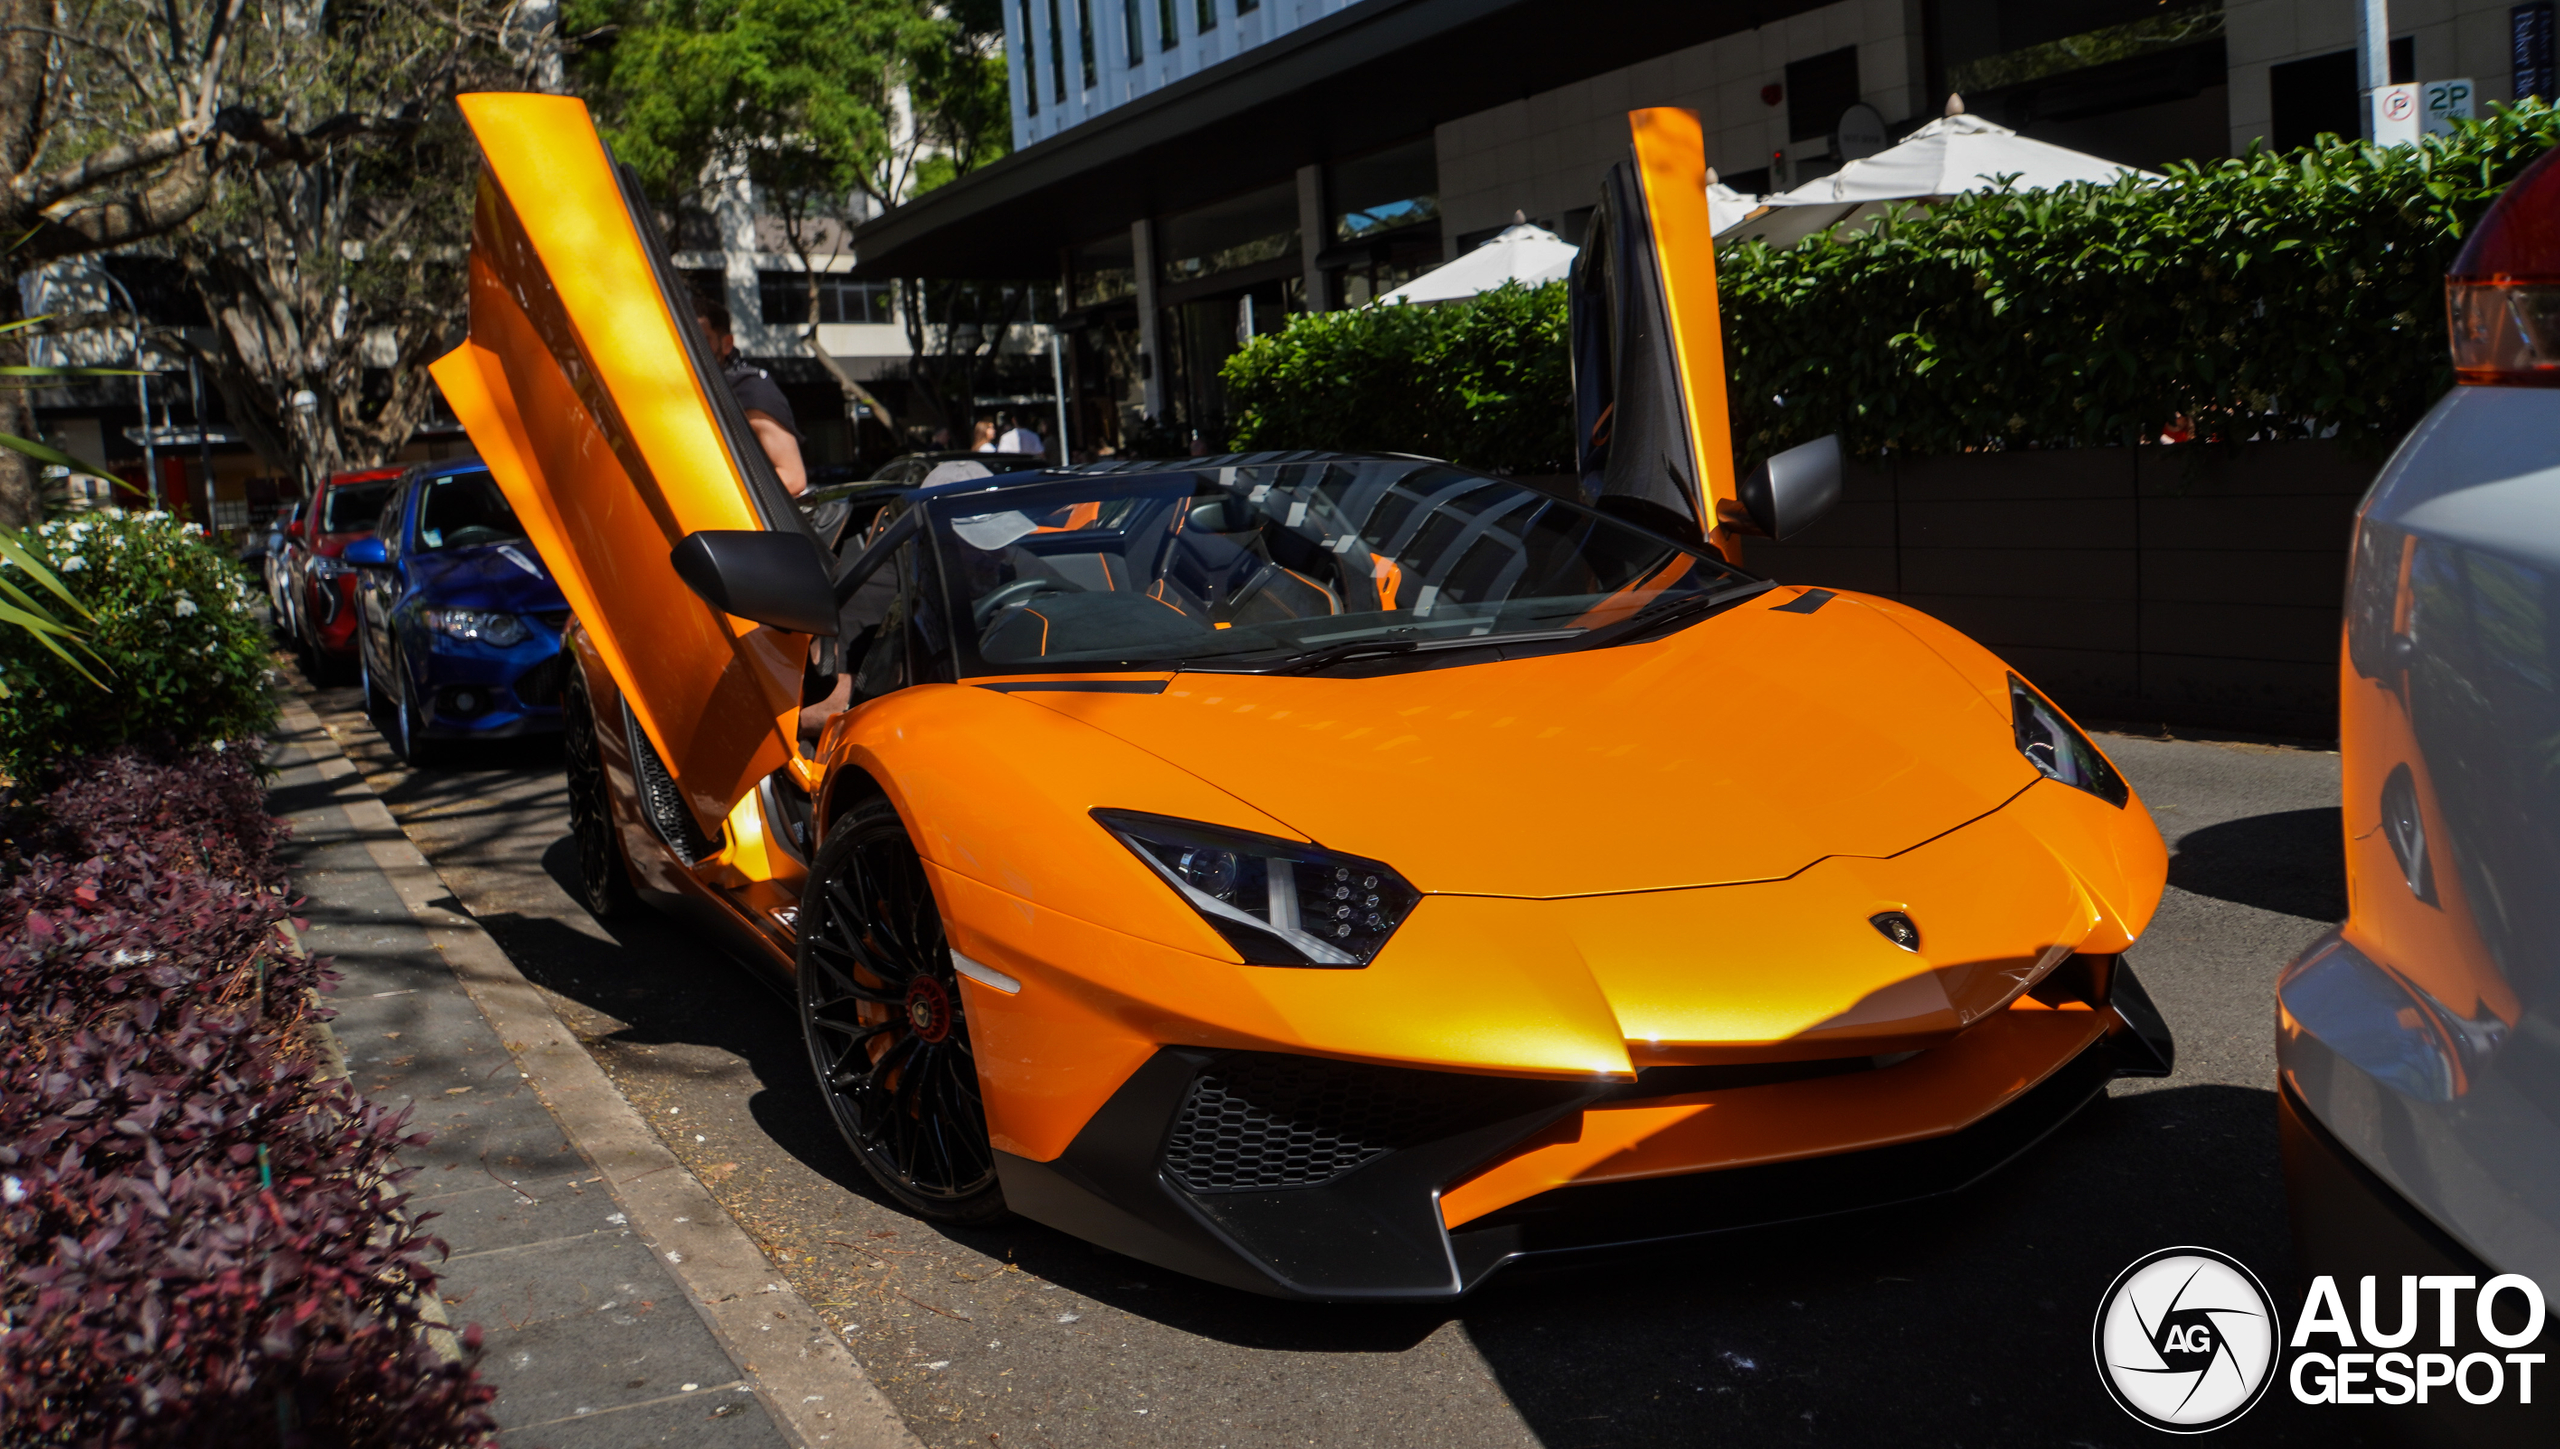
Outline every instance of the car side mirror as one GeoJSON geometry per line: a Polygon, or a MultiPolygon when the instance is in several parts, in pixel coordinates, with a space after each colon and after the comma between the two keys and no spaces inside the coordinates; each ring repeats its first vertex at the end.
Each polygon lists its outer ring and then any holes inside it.
{"type": "Polygon", "coordinates": [[[1781,452],[1758,464],[1738,485],[1739,506],[1729,500],[1720,507],[1720,522],[1729,529],[1773,540],[1783,540],[1803,531],[1836,504],[1842,492],[1844,461],[1840,440],[1835,433],[1781,452]]]}
{"type": "Polygon", "coordinates": [[[389,562],[385,545],[378,535],[357,540],[349,544],[343,551],[342,558],[345,563],[358,567],[387,567],[389,562]]]}
{"type": "Polygon", "coordinates": [[[818,545],[804,533],[761,530],[703,530],[688,535],[672,550],[671,561],[680,578],[700,597],[725,613],[791,632],[831,637],[838,633],[836,591],[818,545]]]}

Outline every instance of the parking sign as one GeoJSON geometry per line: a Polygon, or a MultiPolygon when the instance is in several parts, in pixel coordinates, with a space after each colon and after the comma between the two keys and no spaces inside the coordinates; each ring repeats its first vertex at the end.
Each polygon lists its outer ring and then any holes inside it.
{"type": "Polygon", "coordinates": [[[2473,119],[2476,86],[2470,78],[2430,81],[2420,87],[2420,110],[2424,134],[2451,135],[2453,121],[2473,119]]]}

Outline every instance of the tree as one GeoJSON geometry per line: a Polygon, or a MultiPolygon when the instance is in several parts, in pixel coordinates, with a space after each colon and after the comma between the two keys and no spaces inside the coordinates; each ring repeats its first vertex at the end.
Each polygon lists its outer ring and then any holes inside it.
{"type": "Polygon", "coordinates": [[[894,430],[891,414],[818,343],[822,298],[815,256],[853,223],[999,154],[1006,138],[1003,63],[990,36],[1000,36],[1000,11],[988,0],[942,9],[917,0],[594,0],[570,12],[566,24],[589,35],[620,27],[610,47],[584,64],[595,100],[616,149],[658,197],[674,201],[720,176],[744,180],[764,213],[777,221],[808,286],[802,346],[833,375],[847,396],[869,404],[894,430]]]}
{"type": "Polygon", "coordinates": [[[333,472],[380,464],[406,443],[435,400],[425,363],[450,345],[461,326],[475,149],[451,99],[465,89],[519,85],[543,63],[539,48],[511,42],[505,6],[481,2],[434,10],[400,0],[341,2],[322,11],[263,8],[243,26],[236,85],[258,112],[255,149],[233,153],[219,169],[214,197],[177,239],[177,249],[212,319],[217,341],[203,356],[233,418],[270,463],[298,471],[308,492],[333,472]]]}
{"type": "MultiPolygon", "coordinates": [[[[81,5],[52,0],[0,0],[0,240],[0,324],[20,319],[17,279],[32,268],[165,235],[193,217],[209,199],[216,153],[247,118],[226,102],[234,37],[247,0],[95,0],[81,5]]],[[[40,512],[34,468],[19,452],[0,450],[0,526],[24,525],[40,512]]],[[[0,434],[28,434],[26,400],[15,391],[0,393],[0,434]]],[[[25,363],[23,332],[0,333],[0,366],[25,363]]]]}

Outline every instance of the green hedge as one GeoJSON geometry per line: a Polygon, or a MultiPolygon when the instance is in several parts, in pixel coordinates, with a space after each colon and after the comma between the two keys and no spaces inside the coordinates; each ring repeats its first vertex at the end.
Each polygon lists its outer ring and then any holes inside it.
{"type": "MultiPolygon", "coordinates": [[[[2388,446],[2450,385],[2441,279],[2469,226],[2502,186],[2560,139],[2560,114],[2530,101],[2409,149],[2332,140],[2305,150],[2172,167],[2168,185],[2130,179],[2038,193],[1975,193],[1862,230],[1780,250],[1745,242],[1719,256],[1735,448],[1748,460],[1835,431],[1860,454],[2108,444],[2156,435],[2183,413],[2209,438],[2332,436],[2368,449],[2388,446]]],[[[1330,446],[1423,452],[1498,471],[1547,472],[1570,466],[1570,400],[1562,287],[1434,308],[1376,308],[1304,318],[1232,357],[1225,376],[1241,417],[1238,447],[1330,446]]]]}
{"type": "Polygon", "coordinates": [[[1501,473],[1565,472],[1573,467],[1573,417],[1564,286],[1560,283],[1533,290],[1510,283],[1467,304],[1369,307],[1295,317],[1283,332],[1258,338],[1229,358],[1222,372],[1236,425],[1231,442],[1238,451],[1308,447],[1419,453],[1501,473]]]}
{"type": "Polygon", "coordinates": [[[0,632],[0,676],[10,693],[0,700],[0,771],[22,778],[55,756],[108,750],[129,742],[151,742],[185,748],[258,737],[273,724],[277,710],[267,688],[270,643],[238,566],[207,537],[163,512],[131,514],[112,509],[49,521],[20,540],[95,616],[79,623],[104,670],[88,664],[106,687],[88,681],[21,630],[0,632]]]}

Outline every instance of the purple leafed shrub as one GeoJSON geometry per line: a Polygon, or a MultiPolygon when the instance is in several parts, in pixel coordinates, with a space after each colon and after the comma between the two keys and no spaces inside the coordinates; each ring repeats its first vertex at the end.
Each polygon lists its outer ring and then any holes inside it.
{"type": "Polygon", "coordinates": [[[84,858],[22,854],[0,893],[0,1444],[27,1445],[445,1446],[486,1442],[490,1389],[425,1346],[418,1319],[442,1246],[404,1214],[406,1120],[319,1076],[306,1040],[310,993],[334,973],[292,947],[283,897],[238,879],[172,867],[163,846],[264,879],[278,828],[259,811],[237,812],[243,776],[215,767],[191,781],[168,778],[187,767],[118,757],[80,774],[144,802],[113,806],[67,802],[60,782],[42,800],[49,840],[94,851],[84,858]]]}
{"type": "Polygon", "coordinates": [[[79,757],[48,772],[15,815],[11,830],[20,851],[82,859],[140,848],[173,868],[227,878],[266,889],[283,883],[273,855],[286,833],[285,825],[265,812],[265,790],[254,748],[218,745],[176,754],[128,746],[105,754],[79,757]]]}

